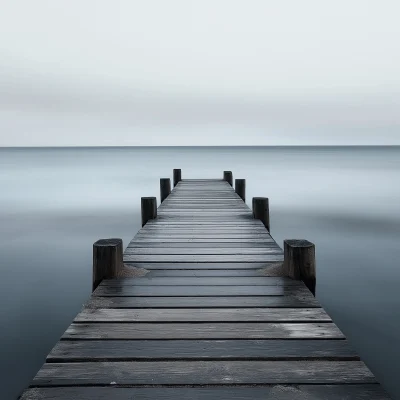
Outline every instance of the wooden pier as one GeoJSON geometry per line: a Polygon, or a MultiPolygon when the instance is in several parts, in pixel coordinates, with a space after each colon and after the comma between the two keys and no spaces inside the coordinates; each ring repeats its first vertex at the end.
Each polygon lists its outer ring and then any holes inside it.
{"type": "Polygon", "coordinates": [[[162,204],[157,208],[155,198],[142,198],[142,227],[123,253],[121,239],[100,240],[94,244],[93,294],[86,306],[77,316],[48,356],[45,363],[21,398],[25,400],[107,400],[194,399],[247,400],[390,399],[374,377],[312,294],[315,289],[315,266],[314,245],[308,241],[294,240],[285,241],[284,252],[270,235],[269,206],[267,198],[254,198],[252,211],[245,203],[245,180],[236,180],[233,188],[232,172],[225,171],[224,179],[206,180],[182,180],[180,170],[174,170],[173,191],[169,179],[160,180],[162,204]]]}

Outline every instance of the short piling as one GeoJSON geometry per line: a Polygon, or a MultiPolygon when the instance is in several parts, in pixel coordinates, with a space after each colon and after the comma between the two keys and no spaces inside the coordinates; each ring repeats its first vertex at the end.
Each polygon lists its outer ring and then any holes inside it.
{"type": "Polygon", "coordinates": [[[123,266],[123,243],[122,239],[116,238],[111,238],[109,239],[100,239],[93,244],[93,268],[92,291],[94,291],[103,279],[109,279],[116,278],[123,266]]]}
{"type": "Polygon", "coordinates": [[[245,198],[246,180],[244,179],[235,179],[235,191],[244,202],[246,201],[245,198]]]}
{"type": "Polygon", "coordinates": [[[268,198],[262,197],[253,197],[252,201],[252,205],[253,215],[255,219],[259,219],[264,225],[268,231],[269,232],[270,232],[270,228],[269,207],[269,202],[268,198]]]}
{"type": "Polygon", "coordinates": [[[289,239],[284,240],[284,271],[286,275],[293,279],[302,280],[315,297],[316,287],[316,270],[315,249],[315,245],[307,240],[289,239]]]}
{"type": "Polygon", "coordinates": [[[157,216],[157,202],[156,197],[142,197],[141,200],[141,211],[142,223],[142,227],[151,219],[155,219],[157,216]]]}
{"type": "Polygon", "coordinates": [[[167,198],[171,191],[171,182],[170,178],[161,178],[160,181],[160,199],[161,203],[167,198]]]}
{"type": "Polygon", "coordinates": [[[174,188],[181,180],[181,169],[173,169],[173,180],[174,188]]]}
{"type": "Polygon", "coordinates": [[[233,178],[232,171],[224,171],[223,175],[223,179],[228,182],[232,187],[233,185],[233,178]]]}

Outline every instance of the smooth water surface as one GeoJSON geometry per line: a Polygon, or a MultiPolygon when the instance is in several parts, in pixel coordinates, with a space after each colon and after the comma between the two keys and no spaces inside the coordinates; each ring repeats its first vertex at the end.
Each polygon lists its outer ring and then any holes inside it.
{"type": "Polygon", "coordinates": [[[88,298],[91,290],[92,244],[99,238],[122,237],[126,246],[140,227],[140,196],[159,196],[159,177],[172,177],[172,168],[182,168],[182,178],[221,178],[223,170],[232,170],[235,178],[247,178],[247,204],[255,196],[270,197],[271,233],[280,246],[284,238],[305,238],[315,243],[317,251],[317,297],[394,399],[400,399],[400,389],[396,382],[400,364],[400,299],[399,295],[400,271],[399,267],[400,217],[400,147],[318,147],[260,148],[122,148],[0,149],[0,269],[0,314],[2,325],[0,332],[0,399],[15,399],[29,383],[41,366],[49,352],[88,298]]]}

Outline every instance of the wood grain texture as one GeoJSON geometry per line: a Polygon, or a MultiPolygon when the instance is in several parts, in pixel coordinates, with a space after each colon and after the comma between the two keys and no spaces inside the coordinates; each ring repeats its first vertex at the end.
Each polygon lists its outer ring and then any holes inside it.
{"type": "Polygon", "coordinates": [[[193,385],[218,384],[222,385],[231,384],[267,384],[290,383],[294,384],[339,383],[377,383],[374,377],[362,361],[212,361],[136,362],[97,362],[75,363],[46,363],[36,376],[33,382],[34,386],[75,385],[110,385],[112,381],[119,385],[193,385]]]}
{"type": "Polygon", "coordinates": [[[159,360],[167,359],[172,360],[194,359],[203,360],[232,359],[255,360],[320,360],[324,359],[335,360],[359,360],[357,353],[352,349],[347,340],[326,340],[319,340],[105,340],[65,340],[58,342],[47,358],[47,362],[65,362],[94,361],[98,360],[108,361],[159,360]]]}
{"type": "Polygon", "coordinates": [[[197,269],[220,270],[248,269],[248,270],[269,268],[271,266],[276,265],[276,261],[252,262],[231,262],[227,263],[223,262],[198,262],[194,261],[184,262],[148,262],[139,262],[133,257],[123,261],[132,266],[149,270],[186,270],[197,269]]]}
{"type": "Polygon", "coordinates": [[[129,254],[125,253],[123,260],[127,262],[157,262],[161,263],[166,262],[177,262],[175,263],[184,262],[219,262],[223,263],[240,262],[274,262],[283,261],[283,253],[280,252],[276,254],[265,254],[259,255],[255,254],[245,255],[227,255],[223,254],[203,255],[190,254],[186,255],[157,255],[159,254],[151,255],[129,254]]]}
{"type": "Polygon", "coordinates": [[[127,309],[123,310],[113,309],[94,309],[86,308],[77,315],[74,320],[75,323],[96,322],[331,322],[331,319],[322,308],[304,308],[300,309],[292,308],[243,308],[221,309],[217,308],[209,309],[162,309],[140,310],[135,309],[131,310],[127,309]]]}
{"type": "Polygon", "coordinates": [[[272,296],[299,295],[303,295],[308,291],[305,287],[289,286],[237,286],[129,286],[110,286],[102,285],[97,288],[93,294],[95,296],[150,296],[154,297],[161,296],[272,296]]]}
{"type": "Polygon", "coordinates": [[[175,247],[171,248],[167,247],[161,248],[154,248],[150,247],[146,248],[140,248],[128,247],[125,251],[125,255],[169,255],[189,255],[193,256],[202,255],[217,255],[219,256],[224,255],[231,256],[236,255],[240,256],[245,255],[271,255],[282,254],[282,250],[277,246],[272,247],[256,248],[242,248],[234,247],[226,249],[224,248],[179,248],[175,247]]]}
{"type": "Polygon", "coordinates": [[[127,286],[292,286],[300,288],[304,288],[304,284],[300,281],[294,280],[287,277],[265,277],[261,276],[255,277],[155,277],[153,278],[146,275],[145,277],[111,279],[103,280],[100,286],[110,286],[114,287],[127,286]]]}
{"type": "Polygon", "coordinates": [[[273,385],[262,387],[242,387],[238,386],[232,387],[164,387],[144,388],[98,387],[66,387],[32,388],[23,393],[21,400],[111,400],[175,400],[179,399],[202,400],[326,400],[389,400],[390,398],[379,384],[354,384],[350,385],[344,384],[328,385],[314,384],[312,385],[273,385]]]}
{"type": "Polygon", "coordinates": [[[244,323],[133,323],[72,323],[61,338],[65,339],[181,339],[344,339],[344,336],[334,323],[262,323],[246,322],[244,323]]]}
{"type": "Polygon", "coordinates": [[[258,308],[263,307],[281,307],[300,308],[321,307],[315,299],[309,292],[302,295],[268,296],[258,296],[228,297],[224,296],[208,297],[178,297],[111,297],[92,297],[87,304],[88,307],[95,308],[188,308],[209,308],[220,307],[218,308],[254,307],[258,308]]]}

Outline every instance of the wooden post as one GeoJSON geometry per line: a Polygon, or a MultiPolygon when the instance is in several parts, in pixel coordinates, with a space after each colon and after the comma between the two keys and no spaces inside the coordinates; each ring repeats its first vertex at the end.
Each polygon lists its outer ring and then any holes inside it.
{"type": "Polygon", "coordinates": [[[285,274],[293,279],[302,280],[315,297],[316,283],[316,272],[315,249],[315,245],[307,240],[300,240],[293,239],[289,240],[284,240],[284,268],[285,274]]]}
{"type": "Polygon", "coordinates": [[[255,219],[257,219],[261,220],[268,231],[269,232],[270,232],[270,228],[269,207],[269,202],[268,198],[262,197],[253,197],[252,201],[252,205],[253,215],[255,219]]]}
{"type": "Polygon", "coordinates": [[[157,202],[156,197],[142,197],[141,200],[141,207],[142,223],[142,227],[151,219],[155,219],[157,216],[157,202]]]}
{"type": "Polygon", "coordinates": [[[160,181],[160,199],[161,203],[167,198],[171,191],[171,182],[170,178],[161,178],[160,181]]]}
{"type": "Polygon", "coordinates": [[[174,188],[181,180],[181,169],[173,169],[173,178],[174,188]]]}
{"type": "Polygon", "coordinates": [[[231,171],[224,171],[224,176],[223,174],[224,178],[223,179],[228,182],[232,187],[233,185],[233,176],[231,171]]]}
{"type": "Polygon", "coordinates": [[[117,277],[123,266],[123,243],[122,239],[116,238],[112,238],[110,239],[101,239],[93,244],[93,268],[92,291],[94,291],[103,279],[109,279],[117,277]]]}
{"type": "Polygon", "coordinates": [[[239,196],[245,203],[245,196],[246,180],[244,179],[235,179],[235,191],[239,196]]]}

